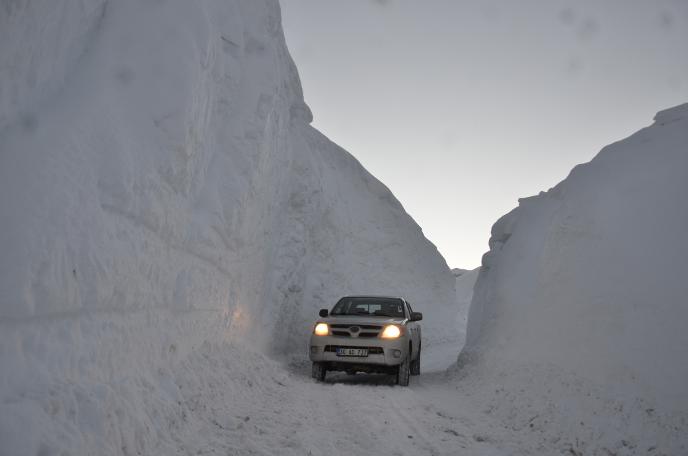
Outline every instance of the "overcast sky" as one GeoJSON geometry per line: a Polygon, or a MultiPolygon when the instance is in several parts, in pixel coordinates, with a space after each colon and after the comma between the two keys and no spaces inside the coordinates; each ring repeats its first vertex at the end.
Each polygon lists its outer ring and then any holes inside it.
{"type": "Polygon", "coordinates": [[[390,188],[452,267],[473,268],[480,264],[494,222],[517,205],[517,199],[545,191],[567,176],[573,165],[588,161],[605,145],[618,140],[651,123],[654,112],[688,101],[688,0],[542,1],[378,0],[281,0],[284,27],[288,45],[300,73],[305,97],[314,114],[313,125],[360,160],[365,167],[390,188]]]}

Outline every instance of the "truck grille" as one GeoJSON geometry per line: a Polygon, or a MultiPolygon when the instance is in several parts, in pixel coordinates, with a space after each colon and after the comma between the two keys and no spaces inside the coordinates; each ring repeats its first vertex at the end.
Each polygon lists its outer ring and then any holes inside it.
{"type": "Polygon", "coordinates": [[[382,326],[378,325],[367,325],[345,324],[331,324],[332,332],[333,336],[346,337],[373,338],[377,337],[382,329],[382,326]]]}

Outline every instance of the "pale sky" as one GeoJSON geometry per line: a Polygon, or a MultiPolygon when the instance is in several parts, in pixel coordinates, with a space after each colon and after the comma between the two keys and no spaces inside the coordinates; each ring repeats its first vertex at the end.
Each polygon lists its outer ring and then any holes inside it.
{"type": "Polygon", "coordinates": [[[360,160],[367,169],[390,188],[452,267],[475,268],[486,250],[492,223],[516,206],[518,199],[546,190],[565,178],[573,166],[590,160],[604,145],[621,139],[651,123],[655,112],[688,101],[688,0],[578,0],[504,1],[416,0],[280,0],[287,43],[300,73],[306,101],[314,113],[313,125],[360,160]]]}

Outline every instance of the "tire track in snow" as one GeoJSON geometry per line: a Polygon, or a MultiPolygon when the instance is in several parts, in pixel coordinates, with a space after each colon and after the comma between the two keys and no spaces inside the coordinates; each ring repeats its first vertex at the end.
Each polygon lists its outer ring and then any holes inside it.
{"type": "MultiPolygon", "coordinates": [[[[346,417],[346,423],[354,423],[361,432],[357,432],[351,436],[360,441],[362,450],[370,451],[374,449],[381,454],[406,455],[423,455],[438,456],[453,454],[452,448],[439,448],[434,442],[444,436],[442,422],[427,429],[418,422],[421,417],[423,423],[447,420],[441,415],[431,415],[432,406],[428,406],[413,386],[406,388],[391,385],[391,381],[386,377],[357,375],[356,377],[338,377],[333,380],[347,383],[335,383],[329,393],[334,396],[339,409],[346,417]],[[433,428],[441,429],[437,435],[433,435],[433,428]]],[[[454,442],[446,442],[452,446],[454,442]]]]}
{"type": "MultiPolygon", "coordinates": [[[[402,428],[406,430],[407,438],[411,443],[411,445],[428,452],[431,456],[438,456],[444,454],[439,448],[432,443],[433,439],[428,431],[417,424],[417,417],[412,417],[409,411],[398,402],[394,401],[390,403],[394,414],[399,420],[403,424],[402,428]]],[[[414,403],[417,396],[415,392],[409,391],[413,395],[414,403]]],[[[421,408],[415,403],[414,411],[421,408]]],[[[419,454],[416,450],[408,454],[419,454]]]]}

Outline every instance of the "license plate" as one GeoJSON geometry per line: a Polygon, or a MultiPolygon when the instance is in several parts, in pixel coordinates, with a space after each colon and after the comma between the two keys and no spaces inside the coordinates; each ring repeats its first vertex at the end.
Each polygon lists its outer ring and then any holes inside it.
{"type": "Polygon", "coordinates": [[[368,348],[336,348],[336,355],[339,356],[364,357],[368,357],[368,348]]]}

